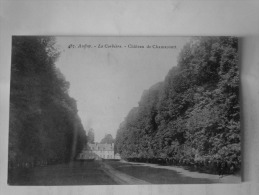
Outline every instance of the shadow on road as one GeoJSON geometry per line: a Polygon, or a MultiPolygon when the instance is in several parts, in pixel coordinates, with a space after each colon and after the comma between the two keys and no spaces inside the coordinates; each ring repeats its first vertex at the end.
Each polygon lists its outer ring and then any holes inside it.
{"type": "Polygon", "coordinates": [[[106,174],[101,165],[101,161],[76,161],[71,163],[65,164],[52,165],[41,167],[30,168],[24,169],[18,169],[10,170],[8,177],[8,185],[44,185],[48,186],[55,185],[113,185],[117,184],[110,176],[106,174]]]}

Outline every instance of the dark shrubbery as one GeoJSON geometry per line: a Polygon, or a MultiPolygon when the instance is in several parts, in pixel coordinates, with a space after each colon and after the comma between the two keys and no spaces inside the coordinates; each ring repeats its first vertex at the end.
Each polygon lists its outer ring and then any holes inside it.
{"type": "Polygon", "coordinates": [[[229,173],[233,173],[239,170],[241,165],[239,99],[239,81],[238,58],[238,42],[237,38],[231,37],[214,37],[204,38],[194,39],[185,45],[179,56],[177,66],[170,70],[163,83],[159,83],[144,92],[138,107],[133,108],[119,128],[117,132],[115,146],[117,151],[121,154],[122,158],[133,161],[171,164],[202,168],[204,167],[220,174],[229,173]]]}
{"type": "Polygon", "coordinates": [[[9,137],[9,169],[20,167],[29,167],[57,163],[67,162],[73,159],[78,152],[80,152],[86,140],[85,132],[77,113],[76,101],[68,95],[69,84],[61,73],[54,65],[55,61],[58,56],[58,52],[53,47],[55,40],[50,37],[13,37],[12,50],[11,80],[10,99],[10,114],[9,137]]]}

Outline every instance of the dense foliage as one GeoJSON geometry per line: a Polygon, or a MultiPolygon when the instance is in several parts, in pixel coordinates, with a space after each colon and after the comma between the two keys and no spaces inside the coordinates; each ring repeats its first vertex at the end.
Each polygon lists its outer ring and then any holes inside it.
{"type": "Polygon", "coordinates": [[[94,129],[90,128],[88,131],[87,142],[93,144],[95,143],[95,138],[94,129]]]}
{"type": "Polygon", "coordinates": [[[104,138],[102,139],[100,143],[103,144],[111,144],[115,142],[115,141],[111,134],[106,134],[104,138]]]}
{"type": "Polygon", "coordinates": [[[238,59],[238,42],[237,38],[231,37],[204,37],[202,38],[195,38],[185,45],[179,55],[177,66],[172,68],[169,72],[164,81],[153,86],[148,90],[144,92],[138,107],[133,108],[118,129],[115,144],[116,150],[121,154],[122,158],[135,161],[158,162],[179,165],[190,166],[200,168],[205,167],[220,174],[227,173],[233,173],[240,169],[241,159],[239,101],[239,82],[238,59]]]}
{"type": "Polygon", "coordinates": [[[61,162],[67,162],[73,159],[82,148],[86,141],[86,135],[77,112],[76,101],[68,95],[69,84],[59,70],[55,67],[54,63],[58,56],[58,52],[53,47],[55,42],[54,38],[48,37],[13,37],[12,50],[11,78],[10,101],[10,114],[9,137],[9,168],[35,166],[45,164],[61,162]]]}

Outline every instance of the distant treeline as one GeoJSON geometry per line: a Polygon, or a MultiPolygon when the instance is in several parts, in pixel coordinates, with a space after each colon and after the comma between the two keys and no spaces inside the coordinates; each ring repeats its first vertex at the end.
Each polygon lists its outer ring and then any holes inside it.
{"type": "Polygon", "coordinates": [[[73,159],[78,152],[80,152],[86,141],[86,135],[77,112],[76,101],[68,95],[69,84],[59,70],[55,66],[55,62],[59,54],[53,47],[55,42],[54,38],[50,37],[25,37],[15,36],[12,40],[11,86],[10,91],[10,113],[9,136],[9,168],[23,167],[43,165],[47,164],[67,162],[73,159]]]}
{"type": "Polygon", "coordinates": [[[133,161],[137,161],[163,163],[209,169],[210,171],[220,173],[233,173],[239,170],[241,165],[240,123],[239,90],[238,47],[238,39],[233,37],[203,37],[201,38],[194,38],[184,46],[178,57],[178,64],[170,70],[164,81],[153,86],[149,90],[144,91],[138,107],[133,108],[118,129],[115,143],[116,151],[120,153],[122,158],[133,161]]]}

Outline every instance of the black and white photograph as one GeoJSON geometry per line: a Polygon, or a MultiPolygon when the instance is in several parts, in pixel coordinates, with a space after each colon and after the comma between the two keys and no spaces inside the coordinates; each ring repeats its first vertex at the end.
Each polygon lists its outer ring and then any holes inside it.
{"type": "Polygon", "coordinates": [[[55,186],[78,185],[141,185],[164,184],[192,184],[241,183],[241,145],[239,51],[239,38],[234,36],[37,36],[14,36],[12,37],[8,151],[8,186],[55,186]]]}

